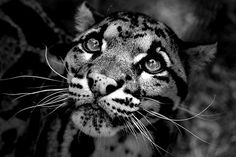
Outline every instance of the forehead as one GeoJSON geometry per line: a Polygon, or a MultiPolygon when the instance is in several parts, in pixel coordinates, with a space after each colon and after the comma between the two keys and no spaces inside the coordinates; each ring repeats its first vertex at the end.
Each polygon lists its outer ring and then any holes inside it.
{"type": "Polygon", "coordinates": [[[132,53],[131,50],[132,48],[134,50],[138,48],[140,51],[137,51],[137,53],[142,52],[146,52],[152,47],[160,48],[170,55],[178,55],[177,53],[179,45],[178,44],[178,38],[172,30],[167,26],[163,23],[143,14],[138,13],[126,12],[118,12],[112,14],[108,16],[103,20],[99,23],[96,24],[78,37],[80,39],[84,39],[88,37],[92,34],[96,36],[105,41],[107,45],[112,45],[109,47],[115,50],[125,48],[130,49],[129,52],[132,53]],[[153,43],[156,45],[153,47],[153,43]]]}
{"type": "Polygon", "coordinates": [[[134,13],[121,12],[112,14],[103,20],[102,22],[97,25],[97,28],[101,29],[104,38],[111,38],[123,41],[127,43],[130,41],[139,45],[145,49],[147,49],[153,41],[158,41],[162,47],[167,47],[168,49],[168,45],[176,45],[176,36],[174,32],[168,27],[164,24],[143,14],[138,13],[134,13]]]}

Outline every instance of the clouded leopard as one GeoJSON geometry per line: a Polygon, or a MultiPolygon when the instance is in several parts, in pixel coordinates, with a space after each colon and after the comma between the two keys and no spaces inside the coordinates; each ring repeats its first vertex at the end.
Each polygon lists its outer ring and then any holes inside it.
{"type": "MultiPolygon", "coordinates": [[[[187,44],[179,39],[176,35],[167,25],[148,16],[140,13],[126,12],[117,12],[104,17],[96,13],[84,3],[78,9],[75,20],[78,33],[73,41],[73,45],[67,54],[64,60],[64,69],[66,75],[67,88],[59,95],[55,93],[57,99],[51,99],[52,95],[45,97],[44,105],[48,103],[50,99],[54,101],[64,100],[58,104],[56,110],[52,115],[48,116],[43,129],[35,136],[38,142],[32,142],[33,148],[30,156],[61,157],[89,156],[94,157],[140,157],[163,156],[166,154],[170,154],[172,145],[174,144],[178,133],[178,125],[175,121],[178,111],[178,106],[183,103],[188,93],[188,89],[189,79],[194,71],[198,70],[207,62],[212,58],[216,50],[216,45],[193,45],[187,44]]],[[[15,156],[19,156],[20,153],[17,150],[15,156]]],[[[29,128],[29,133],[35,129],[29,128]]],[[[32,119],[29,123],[34,123],[32,119]]],[[[21,141],[23,145],[25,141],[21,141]]]]}

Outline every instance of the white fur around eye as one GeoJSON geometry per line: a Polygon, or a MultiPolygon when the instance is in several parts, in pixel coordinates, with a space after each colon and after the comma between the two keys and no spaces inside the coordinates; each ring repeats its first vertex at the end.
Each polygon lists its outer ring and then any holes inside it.
{"type": "Polygon", "coordinates": [[[135,56],[133,60],[134,64],[135,64],[141,60],[143,58],[147,56],[147,53],[140,53],[142,54],[138,54],[136,57],[135,56]]]}
{"type": "Polygon", "coordinates": [[[83,58],[83,59],[88,60],[92,57],[92,54],[88,53],[84,53],[83,58]]]}
{"type": "Polygon", "coordinates": [[[103,38],[102,42],[101,51],[104,52],[107,47],[107,43],[103,38]]]}
{"type": "Polygon", "coordinates": [[[162,72],[154,75],[159,76],[167,76],[168,74],[168,72],[166,71],[164,71],[162,72]]]}
{"type": "Polygon", "coordinates": [[[160,53],[163,57],[166,63],[167,67],[170,67],[171,66],[171,62],[167,54],[165,54],[167,53],[159,50],[158,53],[160,53]]]}
{"type": "Polygon", "coordinates": [[[140,77],[145,80],[148,80],[152,78],[152,75],[146,72],[142,72],[141,76],[140,77]]]}
{"type": "Polygon", "coordinates": [[[151,79],[153,75],[160,76],[167,76],[168,74],[168,72],[166,71],[160,72],[162,73],[154,74],[150,74],[144,71],[144,73],[143,71],[140,77],[141,77],[141,78],[146,80],[151,79]]]}
{"type": "MultiPolygon", "coordinates": [[[[89,53],[88,53],[85,51],[82,52],[84,52],[83,55],[80,56],[85,60],[89,60],[91,58],[93,54],[89,53]]],[[[78,46],[82,51],[84,49],[82,47],[80,43],[78,46]]]]}

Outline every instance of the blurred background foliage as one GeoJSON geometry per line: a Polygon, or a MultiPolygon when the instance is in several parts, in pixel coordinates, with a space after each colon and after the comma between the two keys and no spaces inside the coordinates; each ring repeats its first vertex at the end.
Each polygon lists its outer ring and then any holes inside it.
{"type": "MultiPolygon", "coordinates": [[[[105,15],[117,11],[129,11],[142,12],[162,21],[169,25],[177,34],[182,40],[191,42],[202,43],[209,43],[218,42],[218,51],[215,58],[212,62],[212,64],[207,66],[202,72],[197,73],[197,77],[193,78],[190,88],[190,94],[184,107],[189,111],[182,111],[187,118],[204,110],[207,106],[212,105],[206,111],[194,119],[181,122],[185,126],[195,134],[209,143],[204,143],[192,135],[186,132],[182,132],[178,140],[176,148],[172,154],[176,157],[236,157],[236,65],[236,0],[144,0],[88,0],[87,2],[98,11],[105,15]]],[[[79,0],[36,0],[37,4],[41,5],[46,14],[63,32],[69,36],[68,39],[72,39],[75,33],[74,26],[74,15],[76,12],[76,7],[83,1],[79,0]]],[[[8,0],[1,0],[0,4],[6,2],[8,0]]],[[[0,73],[4,74],[4,67],[0,73]]],[[[4,43],[1,43],[2,48],[4,43]]]]}

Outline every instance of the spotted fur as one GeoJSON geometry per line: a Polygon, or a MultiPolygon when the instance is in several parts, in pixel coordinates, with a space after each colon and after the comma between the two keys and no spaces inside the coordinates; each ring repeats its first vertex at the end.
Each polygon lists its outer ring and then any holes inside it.
{"type": "MultiPolygon", "coordinates": [[[[194,60],[189,54],[199,50],[199,47],[192,48],[186,48],[183,43],[168,26],[145,15],[140,13],[120,12],[114,13],[106,17],[98,23],[94,23],[93,15],[86,6],[84,3],[79,9],[77,17],[77,30],[82,32],[74,39],[75,45],[68,53],[65,59],[65,62],[68,73],[69,95],[73,109],[71,113],[71,124],[75,130],[82,131],[83,134],[94,138],[95,150],[91,156],[156,156],[161,155],[166,152],[161,149],[167,149],[175,135],[173,126],[166,124],[162,124],[162,118],[158,118],[150,113],[156,112],[168,118],[172,118],[176,116],[177,108],[183,101],[186,97],[188,92],[188,79],[192,69],[196,66],[209,59],[215,50],[214,46],[204,46],[198,59],[199,64],[193,65],[187,61],[194,60]],[[161,144],[158,148],[162,153],[154,152],[152,145],[152,140],[141,140],[145,135],[141,133],[145,128],[149,128],[151,124],[155,129],[149,129],[150,137],[155,144],[161,144]],[[121,131],[125,132],[125,140],[120,145],[116,138],[124,136],[121,131]],[[166,142],[156,141],[161,140],[160,136],[165,136],[166,142]],[[96,42],[96,46],[91,48],[90,42],[96,42]],[[83,10],[89,14],[80,15],[83,10]],[[151,67],[158,68],[152,71],[151,67]],[[84,18],[88,22],[82,22],[84,18]],[[134,151],[131,154],[126,153],[134,151]],[[166,135],[162,131],[166,131],[166,135]]],[[[70,131],[75,133],[78,131],[70,131]]]]}
{"type": "Polygon", "coordinates": [[[215,51],[215,45],[189,46],[178,38],[170,28],[161,22],[141,13],[123,12],[114,13],[103,18],[101,15],[95,14],[84,2],[78,9],[76,17],[76,28],[78,32],[74,40],[74,45],[67,54],[65,58],[65,71],[67,72],[68,94],[68,100],[64,106],[53,116],[45,122],[44,127],[40,132],[40,137],[37,141],[34,151],[34,156],[60,157],[88,156],[97,157],[141,157],[162,156],[170,151],[170,147],[174,142],[176,138],[176,129],[174,125],[166,119],[176,117],[178,107],[186,98],[188,91],[189,78],[194,70],[198,69],[212,58],[215,51]]]}

